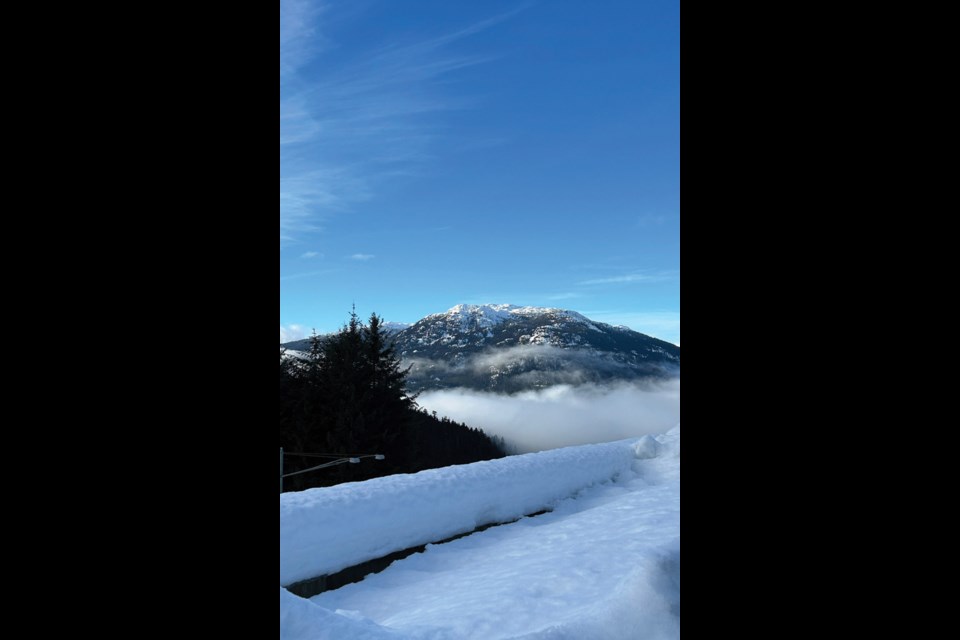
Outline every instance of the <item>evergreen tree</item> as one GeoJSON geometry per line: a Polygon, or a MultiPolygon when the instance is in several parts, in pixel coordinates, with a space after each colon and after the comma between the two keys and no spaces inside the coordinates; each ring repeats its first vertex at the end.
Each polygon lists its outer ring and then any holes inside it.
{"type": "MultiPolygon", "coordinates": [[[[503,448],[480,431],[429,415],[417,407],[415,396],[407,394],[406,381],[409,370],[404,368],[379,316],[373,313],[365,326],[353,310],[348,321],[337,334],[323,337],[313,334],[305,362],[294,362],[281,351],[281,447],[292,453],[317,453],[340,455],[384,454],[387,460],[358,465],[345,465],[288,479],[284,489],[295,490],[397,473],[404,473],[504,456],[503,448]]],[[[317,465],[317,458],[291,458],[285,466],[287,473],[317,465]]]]}

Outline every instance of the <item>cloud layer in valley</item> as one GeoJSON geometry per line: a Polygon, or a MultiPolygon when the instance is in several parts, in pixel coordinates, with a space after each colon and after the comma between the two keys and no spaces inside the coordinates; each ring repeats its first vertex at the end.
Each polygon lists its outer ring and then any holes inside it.
{"type": "Polygon", "coordinates": [[[432,379],[443,380],[443,386],[488,390],[510,394],[526,390],[564,385],[575,387],[587,385],[605,385],[611,381],[627,381],[655,376],[665,377],[679,375],[679,367],[660,362],[645,363],[641,361],[630,363],[614,354],[589,350],[567,349],[546,345],[532,344],[490,350],[463,358],[438,355],[428,358],[414,356],[405,358],[404,363],[412,366],[411,380],[415,389],[430,388],[432,379]]]}
{"type": "Polygon", "coordinates": [[[460,389],[425,393],[418,398],[419,404],[428,410],[504,438],[515,451],[523,453],[584,444],[606,442],[666,432],[680,424],[680,379],[652,385],[622,384],[607,387],[562,385],[543,390],[508,396],[460,389]]]}

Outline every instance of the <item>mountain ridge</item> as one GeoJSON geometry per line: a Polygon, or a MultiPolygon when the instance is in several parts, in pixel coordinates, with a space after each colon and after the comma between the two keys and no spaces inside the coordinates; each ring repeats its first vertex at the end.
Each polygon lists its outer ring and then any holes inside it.
{"type": "MultiPolygon", "coordinates": [[[[459,305],[443,313],[432,314],[409,326],[391,325],[389,330],[401,359],[411,368],[408,383],[413,392],[463,387],[476,390],[513,393],[563,384],[601,383],[677,377],[680,370],[680,347],[629,329],[594,321],[576,311],[553,308],[525,307],[503,304],[459,305]]],[[[310,347],[308,340],[281,345],[295,351],[305,351],[310,347]]]]}

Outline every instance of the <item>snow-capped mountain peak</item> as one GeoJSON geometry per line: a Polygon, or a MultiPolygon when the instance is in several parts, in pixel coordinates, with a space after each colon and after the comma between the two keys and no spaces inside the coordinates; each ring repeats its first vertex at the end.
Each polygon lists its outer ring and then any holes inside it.
{"type": "MultiPolygon", "coordinates": [[[[413,391],[460,387],[489,391],[516,392],[562,384],[578,384],[679,376],[680,348],[623,327],[615,327],[594,321],[575,311],[504,304],[469,305],[463,304],[441,313],[428,316],[412,325],[387,325],[399,357],[412,368],[408,383],[413,391]]],[[[307,341],[286,345],[293,351],[309,350],[307,341]]]]}
{"type": "Polygon", "coordinates": [[[459,305],[443,313],[428,316],[397,335],[397,351],[413,368],[409,382],[417,390],[457,386],[477,389],[513,392],[559,384],[575,384],[613,379],[632,379],[673,375],[679,370],[680,352],[676,347],[644,335],[593,321],[574,311],[552,308],[524,307],[507,304],[459,305]]]}
{"type": "Polygon", "coordinates": [[[514,311],[520,308],[513,305],[497,304],[495,305],[458,305],[443,314],[436,314],[427,318],[437,320],[443,319],[460,325],[463,330],[486,327],[494,327],[508,320],[514,311]]]}
{"type": "Polygon", "coordinates": [[[484,305],[457,305],[445,313],[429,316],[424,320],[444,320],[457,324],[465,331],[497,326],[514,319],[552,316],[558,320],[583,324],[594,330],[599,331],[595,324],[584,316],[574,311],[553,308],[525,307],[509,304],[486,304],[484,305]]]}

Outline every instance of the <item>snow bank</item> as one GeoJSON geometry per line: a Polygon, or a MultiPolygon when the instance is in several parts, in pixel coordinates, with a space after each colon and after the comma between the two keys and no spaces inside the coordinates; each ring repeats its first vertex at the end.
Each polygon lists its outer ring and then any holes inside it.
{"type": "Polygon", "coordinates": [[[512,520],[548,508],[588,487],[610,481],[630,471],[638,456],[651,455],[650,447],[633,440],[616,443],[577,447],[423,472],[415,475],[395,476],[280,496],[280,586],[332,573],[387,554],[465,533],[484,525],[512,520]]]}
{"type": "Polygon", "coordinates": [[[397,640],[403,636],[365,620],[348,617],[319,607],[306,600],[301,599],[280,588],[280,638],[287,640],[343,640],[347,638],[354,640],[397,640]]]}
{"type": "MultiPolygon", "coordinates": [[[[491,529],[445,545],[429,545],[425,552],[395,563],[385,572],[306,601],[280,590],[281,640],[636,640],[677,640],[680,636],[680,427],[663,436],[609,445],[587,446],[565,452],[581,464],[589,464],[584,450],[611,447],[626,451],[629,471],[620,473],[615,483],[600,483],[557,502],[550,514],[491,529]]],[[[515,484],[503,496],[542,491],[541,483],[518,472],[531,466],[531,455],[493,465],[500,473],[472,471],[469,494],[482,493],[478,477],[507,478],[515,484]]],[[[433,485],[422,478],[438,476],[438,471],[399,479],[407,484],[408,493],[433,485]]],[[[571,469],[541,461],[543,471],[558,483],[571,469]]],[[[363,518],[329,524],[354,534],[369,522],[363,518]]],[[[323,491],[354,493],[371,485],[366,483],[323,491]]],[[[607,466],[620,456],[608,452],[593,460],[607,466]]],[[[468,467],[442,470],[460,477],[468,467]]],[[[446,497],[435,504],[438,511],[450,507],[446,497]]],[[[404,517],[395,523],[404,530],[410,525],[404,517]]],[[[289,498],[297,503],[316,491],[289,498]]],[[[390,527],[379,532],[389,538],[390,527]]]]}

